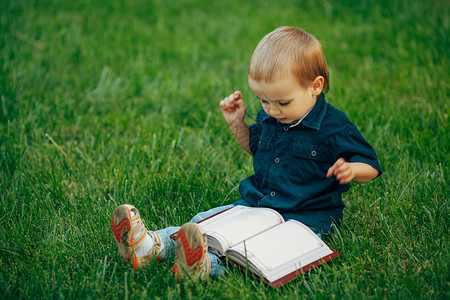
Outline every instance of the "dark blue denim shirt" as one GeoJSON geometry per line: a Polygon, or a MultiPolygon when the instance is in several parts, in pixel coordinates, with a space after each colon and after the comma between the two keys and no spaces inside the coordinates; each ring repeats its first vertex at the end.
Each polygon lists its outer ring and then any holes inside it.
{"type": "Polygon", "coordinates": [[[322,231],[326,232],[330,231],[332,222],[339,224],[343,216],[344,204],[340,195],[349,189],[350,184],[341,185],[334,176],[330,178],[326,178],[327,170],[341,157],[350,162],[361,162],[371,165],[381,173],[381,168],[374,150],[370,145],[361,135],[357,127],[347,118],[346,114],[338,110],[325,101],[325,97],[322,93],[313,108],[300,124],[294,127],[279,122],[265,113],[263,109],[259,111],[255,124],[250,125],[250,147],[254,157],[253,162],[255,174],[243,180],[240,185],[239,190],[241,197],[234,204],[256,207],[270,207],[281,213],[286,220],[295,219],[307,225],[317,232],[322,231]]]}

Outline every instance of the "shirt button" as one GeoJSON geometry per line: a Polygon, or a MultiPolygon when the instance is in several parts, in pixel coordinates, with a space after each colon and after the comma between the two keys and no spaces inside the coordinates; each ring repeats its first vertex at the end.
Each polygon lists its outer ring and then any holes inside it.
{"type": "Polygon", "coordinates": [[[278,164],[280,160],[279,158],[275,158],[274,162],[275,160],[275,164],[276,162],[278,164]]]}
{"type": "Polygon", "coordinates": [[[312,151],[311,154],[313,157],[317,155],[316,151],[312,151]]]}
{"type": "Polygon", "coordinates": [[[273,198],[276,194],[273,190],[270,194],[273,198]]]}

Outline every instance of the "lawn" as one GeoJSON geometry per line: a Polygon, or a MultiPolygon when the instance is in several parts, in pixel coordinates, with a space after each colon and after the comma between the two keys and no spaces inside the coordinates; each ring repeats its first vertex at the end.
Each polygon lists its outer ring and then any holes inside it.
{"type": "Polygon", "coordinates": [[[346,1],[230,1],[171,0],[49,1],[0,1],[0,291],[1,298],[194,298],[217,299],[393,298],[450,299],[449,208],[449,56],[449,1],[386,0],[346,1]],[[252,173],[252,158],[240,149],[220,113],[219,100],[237,89],[244,93],[248,121],[252,123],[261,105],[247,86],[247,66],[253,50],[264,35],[282,25],[298,26],[313,34],[321,41],[331,71],[331,87],[326,100],[346,113],[377,151],[384,174],[368,184],[355,184],[343,197],[347,206],[341,230],[326,242],[341,253],[341,257],[276,290],[232,268],[224,277],[191,286],[175,283],[169,272],[173,262],[166,260],[135,272],[122,262],[117,253],[110,229],[110,218],[115,207],[126,202],[138,207],[147,227],[154,229],[183,224],[199,211],[234,202],[239,196],[237,189],[240,181],[252,173]]]}

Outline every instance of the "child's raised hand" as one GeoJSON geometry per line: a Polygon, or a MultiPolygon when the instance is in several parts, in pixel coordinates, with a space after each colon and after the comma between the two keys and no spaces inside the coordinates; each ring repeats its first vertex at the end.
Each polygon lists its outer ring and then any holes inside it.
{"type": "Polygon", "coordinates": [[[346,184],[350,182],[354,179],[355,175],[353,170],[351,164],[347,162],[343,158],[339,158],[333,165],[333,166],[329,168],[326,176],[329,177],[335,175],[340,184],[346,184]]]}
{"type": "Polygon", "coordinates": [[[242,94],[240,91],[236,91],[221,101],[220,100],[220,105],[222,113],[224,117],[228,124],[231,124],[237,120],[239,121],[243,121],[246,113],[246,107],[244,103],[242,98],[242,94]]]}

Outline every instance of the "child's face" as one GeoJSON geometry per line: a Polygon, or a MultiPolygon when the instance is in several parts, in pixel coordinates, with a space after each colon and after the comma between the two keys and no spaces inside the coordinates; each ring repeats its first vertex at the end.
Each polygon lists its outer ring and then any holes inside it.
{"type": "Polygon", "coordinates": [[[257,82],[250,78],[249,79],[249,87],[257,97],[261,100],[262,106],[265,112],[279,121],[286,124],[292,123],[303,117],[315,104],[317,100],[317,96],[320,95],[321,87],[319,91],[313,86],[313,81],[310,86],[306,87],[301,86],[293,76],[290,76],[285,78],[271,83],[262,82],[257,82]]]}

